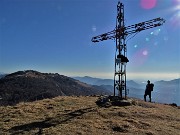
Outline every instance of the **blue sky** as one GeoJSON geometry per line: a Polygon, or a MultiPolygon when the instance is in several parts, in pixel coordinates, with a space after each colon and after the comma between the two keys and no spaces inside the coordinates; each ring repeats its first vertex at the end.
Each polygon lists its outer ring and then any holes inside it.
{"type": "MultiPolygon", "coordinates": [[[[9,73],[21,70],[33,69],[42,72],[57,73],[69,76],[86,76],[84,75],[103,78],[113,78],[114,70],[115,42],[112,40],[95,43],[90,42],[92,37],[115,29],[117,9],[116,8],[118,0],[0,0],[0,72],[9,73]]],[[[138,34],[127,42],[129,63],[127,65],[127,79],[152,79],[157,80],[161,79],[168,80],[176,78],[180,78],[180,0],[121,0],[125,8],[125,25],[127,26],[159,17],[165,18],[166,22],[163,26],[143,31],[138,34]]]]}

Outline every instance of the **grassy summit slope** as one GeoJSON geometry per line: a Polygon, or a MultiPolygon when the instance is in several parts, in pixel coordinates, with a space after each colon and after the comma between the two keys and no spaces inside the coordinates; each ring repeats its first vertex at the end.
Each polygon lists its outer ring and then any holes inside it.
{"type": "Polygon", "coordinates": [[[122,107],[118,106],[111,106],[107,108],[97,106],[95,103],[97,97],[82,96],[78,97],[66,96],[62,96],[51,99],[46,99],[29,103],[20,103],[15,106],[0,107],[0,134],[29,134],[62,135],[84,134],[93,135],[109,135],[113,134],[117,135],[122,134],[130,135],[137,134],[152,135],[156,134],[161,135],[169,135],[171,134],[176,135],[180,134],[180,109],[167,105],[154,103],[150,103],[139,100],[134,99],[134,105],[122,107]]]}

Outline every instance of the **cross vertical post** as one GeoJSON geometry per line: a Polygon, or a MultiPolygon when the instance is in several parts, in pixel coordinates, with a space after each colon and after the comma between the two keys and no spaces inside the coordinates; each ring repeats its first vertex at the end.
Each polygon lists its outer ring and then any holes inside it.
{"type": "Polygon", "coordinates": [[[118,2],[117,9],[116,29],[116,46],[115,61],[115,65],[114,82],[114,97],[116,94],[116,90],[118,90],[118,95],[122,100],[123,96],[123,91],[126,99],[127,96],[126,85],[126,65],[128,61],[127,57],[127,50],[125,42],[125,34],[124,13],[124,5],[120,2],[118,2]]]}

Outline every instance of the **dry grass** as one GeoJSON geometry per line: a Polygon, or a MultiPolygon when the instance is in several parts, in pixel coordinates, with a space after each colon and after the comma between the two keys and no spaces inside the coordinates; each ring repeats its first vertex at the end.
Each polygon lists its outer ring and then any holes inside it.
{"type": "Polygon", "coordinates": [[[53,99],[47,99],[30,103],[21,103],[15,106],[0,107],[0,135],[13,134],[11,135],[25,134],[34,135],[32,134],[57,135],[110,135],[112,134],[117,135],[121,134],[128,135],[132,135],[136,134],[141,135],[180,135],[180,109],[167,105],[144,102],[140,100],[135,100],[136,105],[122,107],[116,106],[112,106],[108,108],[98,107],[95,103],[98,97],[57,97],[53,99]]]}

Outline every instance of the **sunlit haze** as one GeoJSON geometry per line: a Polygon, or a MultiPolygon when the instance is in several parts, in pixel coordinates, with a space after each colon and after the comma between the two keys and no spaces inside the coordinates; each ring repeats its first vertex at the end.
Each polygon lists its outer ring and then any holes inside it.
{"type": "MultiPolygon", "coordinates": [[[[118,0],[0,0],[0,72],[9,73],[21,70],[28,70],[30,69],[42,72],[53,73],[57,73],[69,76],[88,76],[113,79],[114,73],[115,40],[109,40],[96,43],[91,42],[92,37],[115,29],[117,12],[117,6],[118,0]]],[[[167,21],[162,26],[142,31],[133,37],[131,36],[127,38],[127,54],[129,61],[127,64],[127,80],[133,79],[136,80],[145,80],[149,79],[154,80],[168,80],[180,78],[180,0],[120,0],[124,4],[125,12],[125,25],[127,26],[159,17],[163,18],[167,21]]]]}

